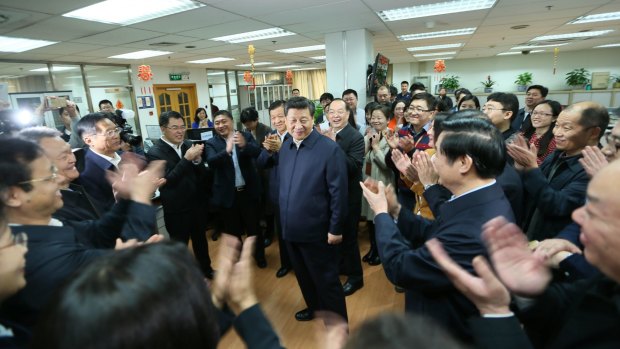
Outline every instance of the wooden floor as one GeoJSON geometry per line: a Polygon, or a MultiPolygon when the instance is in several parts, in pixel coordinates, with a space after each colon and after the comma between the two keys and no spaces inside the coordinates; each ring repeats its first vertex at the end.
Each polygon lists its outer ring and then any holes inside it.
{"type": "MultiPolygon", "coordinates": [[[[320,348],[317,338],[321,323],[317,320],[306,322],[299,322],[295,320],[294,313],[306,307],[293,272],[280,279],[276,278],[275,274],[279,267],[279,249],[277,241],[265,250],[268,267],[261,270],[254,265],[255,272],[254,276],[256,292],[262,307],[280,338],[282,345],[288,348],[302,348],[307,349],[320,348]]],[[[381,266],[370,266],[366,263],[362,263],[364,270],[364,280],[365,286],[352,295],[346,298],[350,329],[352,333],[365,320],[381,312],[387,311],[404,312],[404,294],[396,293],[393,286],[387,279],[381,266]]],[[[218,348],[227,349],[245,348],[244,344],[234,331],[229,331],[222,339],[218,348]]],[[[359,242],[362,255],[367,252],[369,244],[365,227],[363,222],[360,226],[360,233],[359,242]]],[[[209,231],[209,250],[213,260],[216,260],[220,240],[213,242],[209,231]]],[[[214,262],[213,268],[217,270],[217,266],[214,262]]]]}

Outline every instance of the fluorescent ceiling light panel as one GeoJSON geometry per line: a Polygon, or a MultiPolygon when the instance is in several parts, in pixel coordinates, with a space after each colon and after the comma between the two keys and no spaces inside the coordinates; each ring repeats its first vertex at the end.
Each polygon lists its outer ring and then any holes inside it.
{"type": "Polygon", "coordinates": [[[464,28],[460,29],[443,31],[412,34],[398,36],[397,38],[402,41],[427,39],[443,37],[455,36],[470,35],[474,33],[477,28],[464,28]]]}
{"type": "Polygon", "coordinates": [[[512,47],[511,50],[526,50],[536,48],[545,48],[561,46],[567,45],[570,43],[560,43],[556,44],[544,45],[540,45],[520,46],[512,47]]]}
{"type": "Polygon", "coordinates": [[[416,57],[423,57],[438,56],[453,55],[457,53],[454,51],[450,51],[452,52],[437,52],[433,53],[415,54],[412,56],[416,57]]]}
{"type": "Polygon", "coordinates": [[[107,0],[64,14],[62,16],[91,21],[111,24],[124,25],[129,25],[182,12],[206,6],[200,2],[188,0],[107,0]]]}
{"type": "MultiPolygon", "coordinates": [[[[508,51],[510,52],[505,52],[497,54],[497,56],[508,55],[517,55],[522,54],[521,52],[513,51],[508,51]]],[[[543,52],[546,50],[533,50],[529,52],[532,53],[536,53],[543,52]]]]}
{"type": "Polygon", "coordinates": [[[112,56],[111,56],[107,58],[124,59],[140,59],[158,56],[174,53],[169,51],[146,50],[142,50],[140,51],[132,52],[124,54],[112,56]]]}
{"type": "Polygon", "coordinates": [[[449,60],[453,58],[454,57],[436,57],[438,58],[426,59],[422,59],[417,61],[428,61],[445,60],[449,60]]]}
{"type": "Polygon", "coordinates": [[[0,36],[0,52],[23,52],[46,46],[58,43],[53,41],[39,40],[30,39],[0,36]]]}
{"type": "Polygon", "coordinates": [[[292,53],[303,52],[312,51],[325,50],[325,45],[312,45],[314,46],[309,46],[293,48],[283,49],[279,50],[275,50],[276,52],[285,53],[292,53]]]}
{"type": "MultiPolygon", "coordinates": [[[[222,72],[212,72],[214,73],[209,73],[206,75],[211,76],[216,76],[223,75],[226,73],[222,72]]],[[[240,74],[241,76],[244,74],[240,74]]]]}
{"type": "Polygon", "coordinates": [[[426,17],[433,16],[479,10],[490,8],[495,4],[496,0],[454,0],[456,1],[451,1],[421,5],[376,12],[384,22],[426,17]]]}
{"type": "Polygon", "coordinates": [[[599,36],[607,34],[614,31],[612,30],[601,30],[597,31],[581,32],[561,34],[541,36],[535,38],[529,41],[543,41],[548,40],[565,39],[582,38],[599,36]]]}
{"type": "MultiPolygon", "coordinates": [[[[260,66],[273,64],[273,62],[256,62],[255,61],[254,66],[260,66]]],[[[241,64],[235,66],[239,67],[251,67],[251,63],[247,63],[245,64],[241,64]]]]}
{"type": "Polygon", "coordinates": [[[311,59],[320,60],[325,60],[326,58],[326,56],[313,56],[315,57],[310,57],[311,59]]]}
{"type": "Polygon", "coordinates": [[[218,57],[214,58],[211,58],[199,60],[189,61],[187,61],[187,63],[204,64],[214,63],[228,61],[235,60],[234,58],[218,57]]]}
{"type": "Polygon", "coordinates": [[[454,44],[446,44],[436,45],[426,46],[422,46],[407,48],[408,51],[413,52],[429,50],[444,49],[454,48],[458,48],[462,46],[464,44],[460,43],[456,43],[454,44]]]}
{"type": "Polygon", "coordinates": [[[593,48],[605,48],[616,47],[620,47],[620,43],[615,43],[617,44],[609,44],[596,46],[593,48]]]}
{"type": "Polygon", "coordinates": [[[295,71],[300,71],[315,70],[324,69],[322,68],[317,67],[315,68],[308,68],[292,69],[295,71]]]}
{"type": "Polygon", "coordinates": [[[569,24],[579,24],[597,22],[615,20],[619,20],[620,18],[620,12],[611,12],[607,13],[595,14],[592,15],[582,16],[568,23],[569,24]]]}
{"type": "Polygon", "coordinates": [[[297,65],[284,65],[286,66],[270,67],[268,68],[271,69],[285,69],[294,68],[298,68],[301,66],[297,65]]]}
{"type": "MultiPolygon", "coordinates": [[[[52,71],[54,72],[58,72],[62,71],[78,69],[78,67],[57,66],[53,66],[52,71]]],[[[30,71],[37,72],[47,72],[49,71],[47,67],[43,67],[45,68],[39,68],[30,70],[30,71]]]]}
{"type": "Polygon", "coordinates": [[[230,43],[239,43],[266,39],[280,37],[284,36],[295,35],[295,33],[289,32],[281,28],[276,27],[272,28],[266,29],[243,33],[225,36],[209,39],[216,41],[222,41],[230,43]]]}

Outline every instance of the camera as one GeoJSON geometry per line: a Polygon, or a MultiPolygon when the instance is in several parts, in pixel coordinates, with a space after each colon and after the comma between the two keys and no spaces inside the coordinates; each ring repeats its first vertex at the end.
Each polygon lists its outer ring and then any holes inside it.
{"type": "Polygon", "coordinates": [[[37,125],[36,116],[31,112],[27,110],[22,110],[6,109],[4,110],[0,110],[0,134],[11,134],[16,132],[24,128],[37,125]]]}
{"type": "Polygon", "coordinates": [[[134,133],[131,125],[127,124],[125,117],[123,115],[124,111],[119,109],[112,114],[108,114],[114,123],[116,123],[122,129],[120,133],[120,137],[122,141],[133,146],[140,146],[143,140],[141,136],[134,133]]]}

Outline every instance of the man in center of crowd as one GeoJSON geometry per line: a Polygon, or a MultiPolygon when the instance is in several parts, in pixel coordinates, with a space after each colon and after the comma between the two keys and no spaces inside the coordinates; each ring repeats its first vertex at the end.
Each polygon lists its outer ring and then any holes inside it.
{"type": "Polygon", "coordinates": [[[285,104],[285,111],[290,138],[285,139],[279,153],[278,165],[280,184],[279,199],[283,237],[307,308],[296,313],[295,318],[299,321],[307,321],[314,318],[314,312],[318,310],[331,311],[347,319],[346,303],[338,275],[340,257],[338,244],[342,242],[343,226],[345,222],[347,203],[347,173],[345,155],[337,144],[313,129],[314,104],[303,97],[293,97],[285,104]]]}

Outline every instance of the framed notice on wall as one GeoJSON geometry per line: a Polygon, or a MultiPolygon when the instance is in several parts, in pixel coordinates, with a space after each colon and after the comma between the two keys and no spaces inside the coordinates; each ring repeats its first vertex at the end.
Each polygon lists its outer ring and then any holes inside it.
{"type": "Polygon", "coordinates": [[[146,96],[137,96],[137,103],[138,109],[149,109],[154,108],[154,101],[153,96],[148,95],[146,96]]]}

